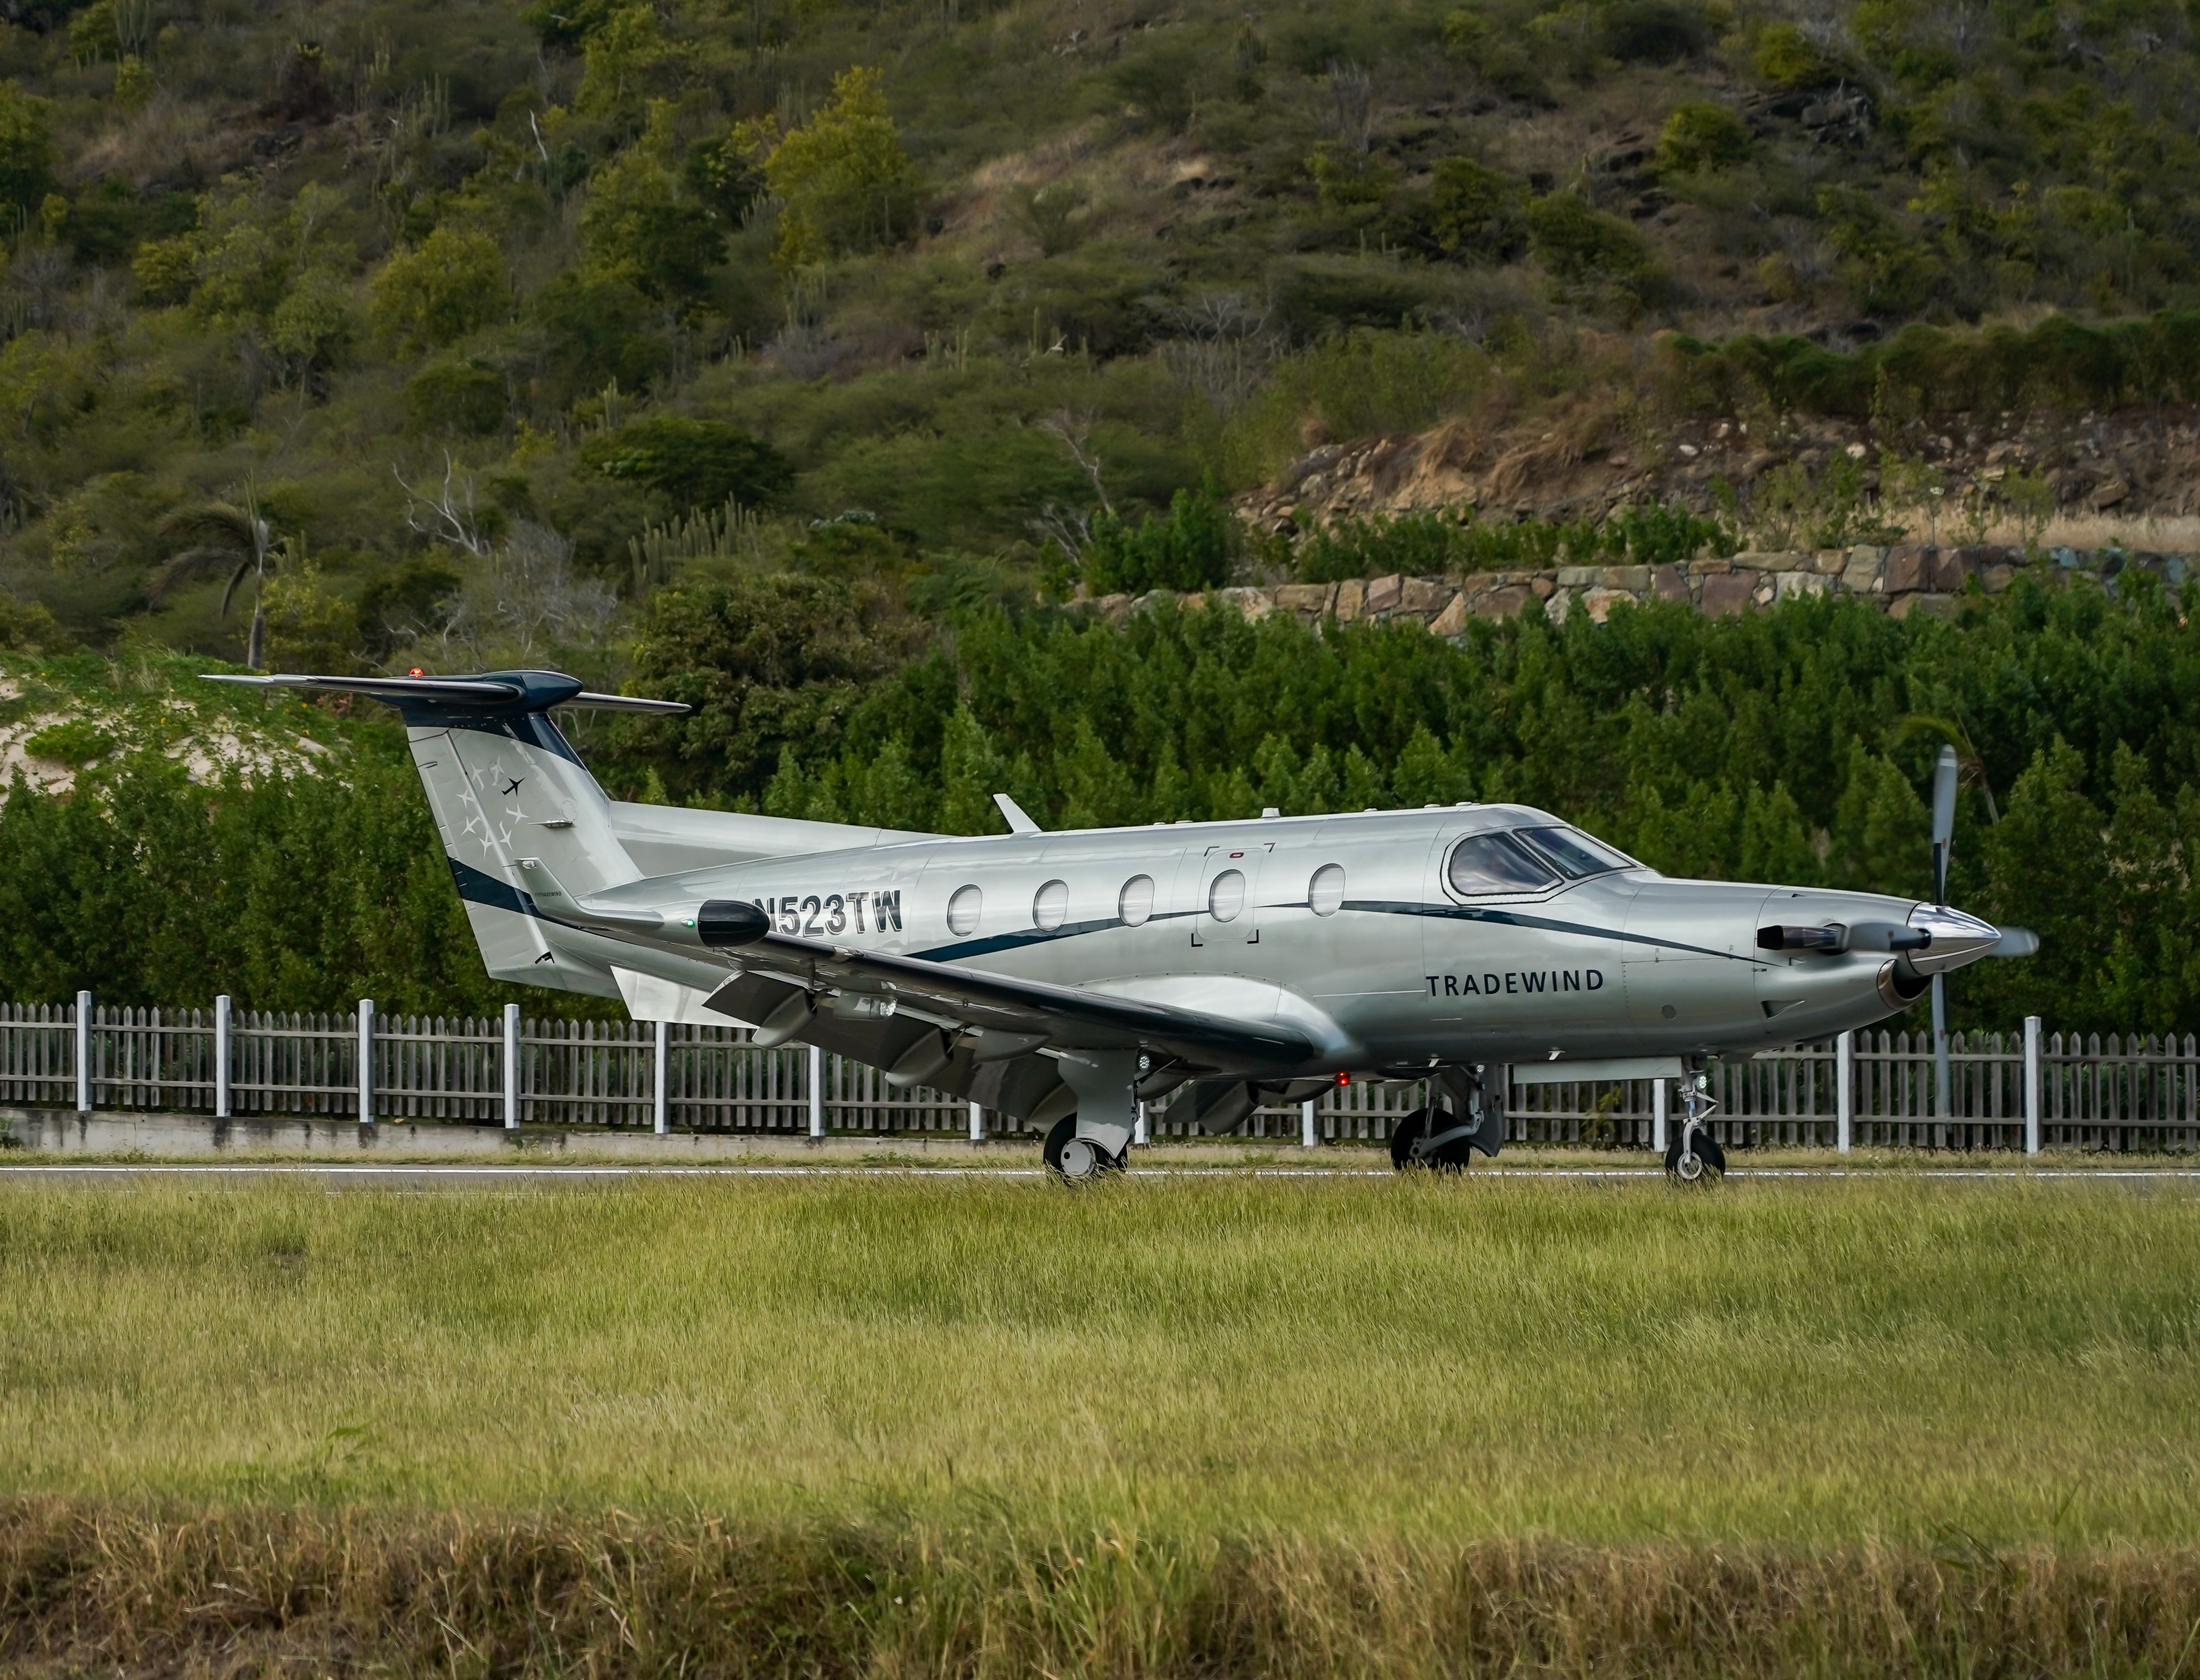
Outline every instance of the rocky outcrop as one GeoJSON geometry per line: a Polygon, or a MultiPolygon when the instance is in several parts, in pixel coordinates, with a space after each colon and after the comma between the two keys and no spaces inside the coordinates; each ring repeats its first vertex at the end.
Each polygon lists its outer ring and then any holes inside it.
{"type": "Polygon", "coordinates": [[[1995,546],[1946,547],[1908,544],[1826,550],[1755,552],[1664,565],[1618,565],[1484,573],[1458,580],[1392,575],[1334,583],[1227,587],[1207,595],[1115,594],[1073,604],[1115,623],[1164,599],[1194,606],[1213,602],[1251,620],[1284,611],[1309,622],[1399,621],[1418,623],[1437,635],[1457,637],[1472,617],[1502,619],[1531,610],[1561,625],[1579,611],[1600,624],[1620,603],[1684,602],[1712,616],[1764,610],[1787,599],[1830,595],[1858,596],[1900,618],[1912,612],[1945,613],[1969,590],[1997,595],[2028,564],[2057,576],[2080,575],[2109,584],[2127,569],[2146,570],[2171,587],[2181,585],[2195,562],[2189,557],[2114,552],[2085,556],[2063,548],[2028,563],[2021,550],[1995,546]]]}
{"type": "MultiPolygon", "coordinates": [[[[1484,519],[1601,520],[1623,506],[1677,503],[1701,512],[1715,508],[1721,484],[1746,497],[1758,477],[1790,462],[1817,481],[1838,457],[1856,463],[1858,491],[1877,496],[1882,456],[1869,424],[1796,416],[1755,427],[1743,420],[1686,419],[1650,435],[1629,431],[1612,411],[1583,404],[1508,427],[1489,429],[1456,420],[1427,432],[1389,434],[1315,447],[1263,487],[1238,499],[1238,510],[1256,530],[1296,537],[1343,521],[1472,508],[1484,519]]],[[[2042,474],[2063,512],[2131,519],[2200,514],[2200,409],[2170,406],[2109,415],[1953,415],[1907,426],[1903,452],[1940,474],[1944,505],[1956,509],[1975,486],[1992,493],[2013,470],[2042,474]]]]}

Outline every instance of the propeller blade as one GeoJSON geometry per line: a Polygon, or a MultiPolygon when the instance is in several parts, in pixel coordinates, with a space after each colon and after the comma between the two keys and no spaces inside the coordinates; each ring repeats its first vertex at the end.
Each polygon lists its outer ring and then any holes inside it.
{"type": "Polygon", "coordinates": [[[1997,929],[2000,937],[1999,942],[1990,954],[1998,958],[2021,958],[2032,956],[2039,951],[2040,941],[2033,930],[2022,927],[2003,926],[1997,929]]]}
{"type": "Polygon", "coordinates": [[[1946,847],[1952,838],[1959,767],[1957,756],[1952,746],[1944,744],[1940,750],[1934,769],[1932,811],[1933,821],[1932,838],[1936,845],[1946,847]]]}
{"type": "Polygon", "coordinates": [[[1948,864],[1951,853],[1959,771],[1957,756],[1952,746],[1943,744],[1938,755],[1934,776],[1932,817],[1933,861],[1935,902],[1945,903],[1948,864]]]}

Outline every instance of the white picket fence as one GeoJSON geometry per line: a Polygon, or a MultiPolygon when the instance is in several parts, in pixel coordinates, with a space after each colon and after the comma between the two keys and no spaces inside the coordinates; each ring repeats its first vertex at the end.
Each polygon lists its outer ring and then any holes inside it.
{"type": "MultiPolygon", "coordinates": [[[[758,1047],[741,1027],[523,1018],[514,1005],[500,1018],[381,1017],[369,1002],[348,1015],[232,1012],[225,997],[212,1009],[110,1009],[82,995],[75,1006],[0,1005],[0,1105],[206,1112],[230,1119],[284,1116],[810,1134],[956,1133],[975,1137],[1023,1130],[1021,1123],[941,1092],[892,1089],[875,1069],[806,1047],[758,1047]]],[[[1938,1113],[1930,1035],[1869,1033],[1711,1064],[1717,1135],[1731,1148],[1770,1146],[2189,1151],[2200,1142],[2200,1045],[2194,1038],[2042,1034],[2035,1017],[2021,1034],[1953,1035],[1948,1112],[1938,1113]]],[[[1518,1142],[1659,1147],[1664,1127],[1656,1081],[1511,1086],[1508,1140],[1518,1142]]],[[[1396,1119],[1428,1100],[1420,1083],[1353,1081],[1309,1104],[1260,1108],[1248,1124],[1252,1135],[1308,1142],[1386,1140],[1396,1119]]],[[[1182,1135],[1156,1103],[1147,1123],[1150,1135],[1182,1135]]]]}

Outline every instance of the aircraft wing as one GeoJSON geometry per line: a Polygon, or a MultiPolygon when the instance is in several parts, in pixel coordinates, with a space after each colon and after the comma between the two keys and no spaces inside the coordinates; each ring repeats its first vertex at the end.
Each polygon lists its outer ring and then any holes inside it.
{"type": "Polygon", "coordinates": [[[1317,1047],[1301,1031],[1281,1024],[1244,1021],[1190,1009],[943,964],[920,958],[874,953],[773,932],[742,941],[735,954],[746,973],[720,989],[712,1004],[750,1019],[743,1008],[756,1006],[742,981],[751,976],[811,991],[839,989],[852,1018],[914,1011],[1010,1040],[1022,1038],[1064,1048],[1152,1048],[1191,1064],[1232,1073],[1288,1072],[1313,1058],[1317,1047]]]}

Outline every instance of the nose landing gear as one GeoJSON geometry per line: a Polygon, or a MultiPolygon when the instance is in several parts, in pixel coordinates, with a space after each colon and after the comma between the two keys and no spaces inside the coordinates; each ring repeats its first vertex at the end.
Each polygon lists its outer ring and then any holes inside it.
{"type": "Polygon", "coordinates": [[[1665,1168],[1673,1182],[1684,1185],[1716,1182],[1727,1169],[1723,1147],[1709,1129],[1710,1115],[1719,1106],[1705,1088],[1701,1074],[1683,1078],[1680,1082],[1684,1112],[1679,1129],[1666,1150],[1665,1168]]]}

